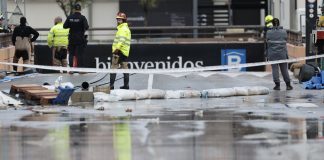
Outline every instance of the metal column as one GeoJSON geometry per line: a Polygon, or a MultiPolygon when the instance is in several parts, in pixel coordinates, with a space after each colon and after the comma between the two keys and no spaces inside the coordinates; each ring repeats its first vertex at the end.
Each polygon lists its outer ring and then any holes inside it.
{"type": "MultiPolygon", "coordinates": [[[[316,54],[315,52],[314,45],[312,41],[312,35],[311,37],[312,31],[314,28],[315,30],[317,15],[317,1],[315,0],[306,0],[306,4],[305,8],[306,12],[306,56],[312,56],[316,54]]],[[[315,62],[315,60],[309,60],[306,62],[315,62]]]]}

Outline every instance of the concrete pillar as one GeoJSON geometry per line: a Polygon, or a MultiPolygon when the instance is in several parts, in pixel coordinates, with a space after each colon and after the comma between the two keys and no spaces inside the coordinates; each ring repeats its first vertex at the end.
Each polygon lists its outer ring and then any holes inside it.
{"type": "Polygon", "coordinates": [[[8,20],[7,9],[7,0],[1,0],[1,13],[2,13],[5,20],[3,22],[3,26],[6,30],[7,29],[8,23],[7,18],[8,20]]]}

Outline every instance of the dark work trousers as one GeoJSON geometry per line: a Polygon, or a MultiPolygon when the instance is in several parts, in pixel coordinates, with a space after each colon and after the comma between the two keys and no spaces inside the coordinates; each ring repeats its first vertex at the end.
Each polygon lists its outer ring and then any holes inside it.
{"type": "MultiPolygon", "coordinates": [[[[13,63],[18,63],[19,59],[21,58],[23,59],[23,63],[25,64],[29,64],[29,54],[27,50],[15,50],[15,53],[13,59],[13,63]]],[[[13,66],[13,70],[16,71],[17,71],[17,66],[13,66]]],[[[23,70],[27,69],[25,67],[24,66],[23,70]]]]}
{"type": "MultiPolygon", "coordinates": [[[[112,56],[111,69],[120,69],[118,68],[124,69],[128,69],[128,64],[127,57],[123,56],[121,52],[119,55],[113,54],[112,56]]],[[[110,87],[112,88],[114,87],[114,83],[116,78],[116,73],[111,73],[110,76],[110,87]]],[[[124,76],[124,86],[129,86],[129,73],[125,73],[123,74],[124,76]]]]}
{"type": "Polygon", "coordinates": [[[279,74],[279,68],[280,66],[280,70],[284,80],[286,83],[290,83],[290,80],[288,70],[288,63],[282,63],[278,64],[274,64],[270,65],[272,66],[272,71],[273,81],[276,83],[280,83],[279,74]]]}
{"type": "Polygon", "coordinates": [[[84,55],[85,45],[70,45],[68,46],[69,52],[69,66],[72,67],[73,67],[73,60],[75,55],[76,57],[77,63],[76,61],[77,67],[85,67],[85,62],[84,55]]]}

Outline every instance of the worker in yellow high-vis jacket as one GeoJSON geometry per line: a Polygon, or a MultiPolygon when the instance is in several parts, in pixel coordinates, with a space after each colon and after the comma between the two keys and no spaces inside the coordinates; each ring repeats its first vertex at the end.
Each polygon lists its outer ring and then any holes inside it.
{"type": "Polygon", "coordinates": [[[54,21],[55,26],[53,26],[48,34],[47,42],[52,51],[52,62],[53,66],[61,66],[66,67],[67,65],[67,51],[68,41],[69,29],[64,29],[63,27],[62,18],[60,17],[56,17],[54,21]]]}
{"type": "MultiPolygon", "coordinates": [[[[128,69],[128,59],[130,50],[131,38],[131,33],[127,23],[127,18],[125,13],[119,12],[118,12],[116,17],[117,23],[117,31],[112,47],[112,61],[111,68],[114,69],[122,68],[123,69],[128,69]]],[[[129,89],[129,75],[128,73],[124,73],[124,86],[120,87],[122,89],[129,89]]],[[[114,89],[114,83],[116,78],[116,74],[112,73],[111,75],[110,73],[110,89],[114,89]]]]}

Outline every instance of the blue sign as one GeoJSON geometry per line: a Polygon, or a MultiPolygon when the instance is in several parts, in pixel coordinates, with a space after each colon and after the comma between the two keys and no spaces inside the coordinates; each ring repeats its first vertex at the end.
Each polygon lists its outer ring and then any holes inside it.
{"type": "MultiPolygon", "coordinates": [[[[246,49],[222,49],[221,52],[221,64],[224,65],[228,65],[245,64],[246,62],[246,49]]],[[[228,69],[228,71],[246,71],[246,68],[236,68],[234,69],[228,69]]]]}

